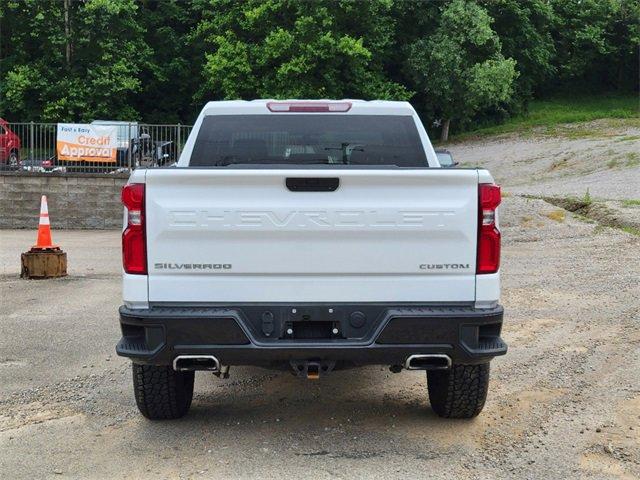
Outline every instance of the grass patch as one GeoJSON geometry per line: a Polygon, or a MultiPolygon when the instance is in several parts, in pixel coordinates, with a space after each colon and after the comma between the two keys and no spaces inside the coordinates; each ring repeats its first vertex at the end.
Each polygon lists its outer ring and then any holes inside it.
{"type": "MultiPolygon", "coordinates": [[[[597,222],[593,232],[598,233],[607,227],[615,228],[636,236],[640,236],[640,229],[637,224],[616,216],[605,204],[593,201],[588,190],[580,200],[574,197],[537,197],[549,203],[562,208],[562,216],[563,220],[558,220],[554,217],[557,211],[547,213],[546,216],[555,220],[560,221],[564,220],[564,210],[570,211],[581,220],[587,218],[597,222]]],[[[631,199],[621,202],[635,205],[640,205],[640,200],[631,199]]],[[[525,198],[537,198],[532,196],[525,198]]]]}
{"type": "Polygon", "coordinates": [[[587,189],[581,198],[571,196],[569,197],[552,197],[542,196],[540,197],[532,195],[523,195],[523,197],[541,199],[550,204],[578,215],[587,216],[591,207],[594,203],[593,198],[591,197],[589,189],[587,189]]]}
{"type": "Polygon", "coordinates": [[[632,226],[623,226],[619,228],[627,233],[637,236],[640,236],[640,229],[632,226]]]}
{"type": "Polygon", "coordinates": [[[626,165],[630,167],[640,165],[640,153],[633,151],[635,152],[628,152],[626,155],[626,165]]]}
{"type": "Polygon", "coordinates": [[[609,160],[607,163],[607,167],[610,169],[612,169],[619,165],[617,159],[614,158],[614,159],[609,160]]]}
{"type": "Polygon", "coordinates": [[[595,138],[602,138],[603,134],[601,131],[590,128],[585,128],[567,125],[568,124],[559,124],[561,125],[546,126],[543,131],[543,135],[555,137],[561,137],[572,140],[595,138]]]}
{"type": "Polygon", "coordinates": [[[613,141],[617,142],[623,142],[640,140],[640,135],[627,135],[613,141]]]}
{"type": "Polygon", "coordinates": [[[596,221],[584,215],[580,214],[574,213],[574,217],[583,222],[584,223],[592,224],[596,223],[596,221]]]}
{"type": "Polygon", "coordinates": [[[636,199],[628,199],[622,201],[622,205],[626,207],[633,207],[640,206],[640,200],[636,199]]]}
{"type": "Polygon", "coordinates": [[[566,214],[565,210],[560,209],[549,212],[544,215],[551,219],[558,222],[564,222],[565,218],[566,218],[566,214]]]}
{"type": "Polygon", "coordinates": [[[494,135],[517,132],[524,133],[538,127],[545,127],[548,132],[553,135],[561,134],[575,138],[585,138],[595,136],[591,129],[556,129],[557,125],[585,122],[601,119],[636,119],[640,117],[639,103],[637,94],[613,95],[564,97],[542,100],[535,100],[530,103],[528,113],[513,118],[500,125],[482,128],[454,136],[453,140],[461,140],[472,137],[494,135]]]}

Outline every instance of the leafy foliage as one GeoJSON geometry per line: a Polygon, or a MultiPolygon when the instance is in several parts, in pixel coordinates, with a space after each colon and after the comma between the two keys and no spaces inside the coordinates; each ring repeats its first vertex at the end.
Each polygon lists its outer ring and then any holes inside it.
{"type": "Polygon", "coordinates": [[[452,120],[454,130],[503,120],[526,106],[531,98],[555,92],[637,90],[640,35],[640,3],[636,0],[446,0],[435,2],[404,0],[245,0],[4,0],[0,5],[0,116],[16,121],[83,121],[97,118],[190,123],[205,100],[266,97],[398,99],[410,100],[428,124],[437,119],[452,120]]]}
{"type": "Polygon", "coordinates": [[[492,27],[500,39],[502,46],[502,52],[505,57],[514,59],[519,74],[514,87],[518,98],[527,99],[531,96],[536,86],[552,76],[556,71],[553,61],[556,51],[552,36],[552,31],[554,16],[553,10],[548,2],[544,0],[487,0],[482,3],[493,20],[492,27]]]}
{"type": "Polygon", "coordinates": [[[69,35],[65,35],[63,3],[57,0],[24,0],[9,2],[3,12],[3,23],[9,26],[10,55],[2,60],[3,85],[1,109],[22,120],[41,119],[46,121],[83,120],[100,117],[111,118],[115,115],[124,118],[137,118],[138,113],[129,100],[143,88],[139,76],[150,50],[143,37],[143,30],[136,20],[137,4],[134,0],[87,0],[82,3],[69,1],[69,16],[74,19],[69,35]],[[65,53],[67,42],[71,53],[68,62],[65,53]]]}
{"type": "Polygon", "coordinates": [[[202,11],[203,20],[198,27],[198,33],[204,37],[208,50],[204,67],[206,83],[201,94],[210,98],[255,98],[259,97],[290,98],[336,98],[347,97],[407,99],[410,95],[405,87],[387,78],[381,60],[391,44],[393,19],[389,16],[390,2],[375,1],[369,2],[323,0],[312,2],[300,2],[277,0],[237,2],[226,0],[212,0],[202,11]]]}
{"type": "Polygon", "coordinates": [[[640,43],[640,3],[636,0],[552,0],[556,25],[554,33],[557,50],[555,62],[560,82],[582,83],[588,85],[624,88],[637,87],[638,77],[638,47],[640,43]]]}
{"type": "Polygon", "coordinates": [[[446,120],[464,120],[470,118],[478,111],[506,101],[510,98],[513,90],[513,83],[517,75],[515,68],[516,62],[512,59],[505,59],[501,52],[501,45],[498,37],[491,27],[492,19],[484,9],[475,3],[464,0],[454,0],[442,6],[439,27],[428,36],[417,40],[410,48],[406,67],[410,77],[421,92],[436,105],[436,112],[446,120]]]}

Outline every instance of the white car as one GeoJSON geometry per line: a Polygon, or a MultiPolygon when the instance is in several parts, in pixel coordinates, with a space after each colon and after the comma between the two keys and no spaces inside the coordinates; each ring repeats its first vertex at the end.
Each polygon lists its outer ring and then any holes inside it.
{"type": "Polygon", "coordinates": [[[118,354],[132,359],[135,396],[141,413],[151,419],[178,418],[187,412],[192,400],[195,370],[209,370],[226,377],[231,365],[250,365],[289,370],[302,378],[317,379],[336,369],[385,364],[393,371],[426,370],[431,407],[442,417],[471,418],[482,410],[487,393],[490,360],[508,350],[500,335],[504,313],[499,303],[500,234],[498,224],[500,189],[484,169],[442,169],[424,128],[412,106],[405,102],[345,100],[290,101],[258,100],[210,102],[203,108],[175,168],[135,169],[123,191],[125,210],[123,234],[123,305],[120,309],[122,338],[116,347],[118,354]]]}

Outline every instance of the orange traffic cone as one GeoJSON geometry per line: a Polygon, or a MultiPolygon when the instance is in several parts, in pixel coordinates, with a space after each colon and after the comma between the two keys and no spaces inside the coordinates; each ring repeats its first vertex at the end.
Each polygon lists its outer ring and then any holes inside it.
{"type": "Polygon", "coordinates": [[[21,278],[45,278],[62,277],[67,275],[67,254],[56,245],[52,244],[50,226],[50,222],[48,212],[47,198],[43,195],[41,198],[41,207],[38,230],[37,243],[27,252],[21,254],[21,278]]]}
{"type": "Polygon", "coordinates": [[[60,248],[52,243],[49,215],[48,212],[48,207],[46,195],[42,195],[38,230],[37,243],[32,248],[32,250],[53,250],[60,248]]]}

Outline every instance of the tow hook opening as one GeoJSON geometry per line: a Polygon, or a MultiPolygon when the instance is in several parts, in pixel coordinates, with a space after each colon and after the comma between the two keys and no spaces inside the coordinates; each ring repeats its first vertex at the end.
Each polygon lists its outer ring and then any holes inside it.
{"type": "Polygon", "coordinates": [[[448,355],[442,354],[415,354],[408,357],[405,364],[405,368],[408,370],[443,370],[451,368],[452,361],[448,355]]]}
{"type": "Polygon", "coordinates": [[[336,361],[326,361],[304,360],[291,360],[290,363],[294,374],[299,377],[306,378],[310,380],[316,380],[323,376],[325,376],[333,370],[335,366],[336,361]]]}
{"type": "Polygon", "coordinates": [[[180,355],[175,358],[173,362],[173,368],[177,371],[188,371],[203,370],[207,371],[220,372],[220,362],[215,356],[207,355],[180,355]]]}

